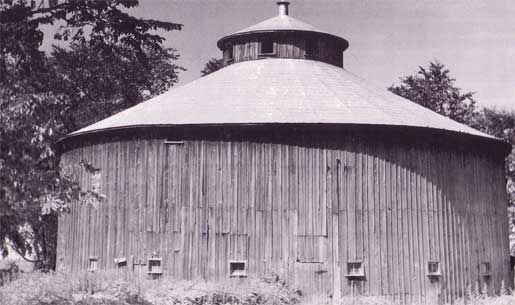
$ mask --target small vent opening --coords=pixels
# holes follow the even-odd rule
[[[348,261],[347,264],[347,273],[345,276],[348,278],[363,278],[365,277],[364,266],[362,261]]]
[[[491,275],[491,263],[486,261],[481,263],[481,273],[483,277],[490,277]]]
[[[94,272],[98,270],[98,256],[90,256],[89,258],[89,262],[88,271],[90,272]]]
[[[429,261],[428,264],[428,276],[440,276],[441,274],[440,269],[440,265],[438,261]]]
[[[230,277],[247,277],[246,261],[230,261],[229,264],[229,273]]]
[[[148,274],[157,275],[161,275],[162,273],[162,268],[161,264],[162,260],[160,257],[153,257],[148,259]]]
[[[120,269],[128,267],[127,266],[127,261],[126,257],[117,257],[119,258],[115,258],[114,261],[117,267],[118,268]]]

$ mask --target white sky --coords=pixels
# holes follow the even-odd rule
[[[317,0],[291,0],[290,15],[321,29],[343,37],[349,41],[350,47],[344,54],[346,69],[366,79],[374,85],[384,88],[398,81],[399,77],[415,73],[419,65],[426,66],[430,60],[438,60],[449,68],[459,87],[466,91],[476,92],[475,97],[479,105],[494,106],[515,110],[515,1],[510,0]],[[189,70],[180,74],[181,84],[198,78],[206,61],[213,57],[222,57],[215,43],[221,37],[276,15],[277,9],[274,0],[140,0],[140,6],[131,12],[139,16],[181,23],[185,25],[183,30],[163,34],[167,39],[166,44],[177,49],[181,56],[180,64]]]

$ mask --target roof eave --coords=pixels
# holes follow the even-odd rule
[[[440,129],[428,127],[396,125],[379,125],[348,123],[260,123],[254,122],[256,123],[221,123],[189,124],[167,124],[145,125],[135,125],[115,127],[99,129],[89,130],[81,132],[75,132],[60,138],[54,145],[54,146],[58,147],[62,145],[64,141],[80,137],[103,133],[146,128],[162,128],[185,127],[191,126],[200,127],[215,127],[222,126],[226,127],[235,126],[251,126],[274,125],[337,125],[344,126],[342,125],[359,126],[375,126],[379,128],[382,126],[393,128],[397,127],[402,128],[424,129],[442,132],[447,132],[451,134],[461,134],[478,139],[499,145],[499,153],[504,157],[511,153],[512,149],[512,145],[501,139],[488,135],[484,136],[457,131],[444,129]]]
[[[349,46],[348,41],[341,37],[331,34],[323,32],[303,30],[289,29],[272,29],[270,30],[261,30],[245,32],[237,33],[232,34],[224,37],[218,40],[217,45],[220,50],[224,51],[224,44],[229,40],[239,38],[243,36],[254,35],[258,34],[271,33],[291,33],[296,32],[306,34],[312,34],[319,35],[331,38],[338,42],[338,43],[343,53]]]

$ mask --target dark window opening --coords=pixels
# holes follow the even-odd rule
[[[273,40],[269,39],[264,39],[261,41],[261,45],[260,54],[274,54],[274,44]]]
[[[361,261],[348,261],[347,264],[347,272],[346,277],[351,278],[364,278],[365,276],[363,262]]]
[[[246,261],[230,261],[229,264],[229,275],[232,277],[245,277],[247,276],[246,265]]]
[[[307,56],[314,56],[318,55],[319,51],[318,46],[318,41],[313,39],[308,39],[307,41],[306,39],[305,54]]]
[[[440,265],[438,261],[429,261],[428,264],[428,275],[431,276],[437,276],[441,275],[440,270]]]
[[[489,262],[482,262],[481,267],[481,272],[484,277],[489,277],[491,274],[491,263]]]
[[[98,270],[98,256],[90,256],[89,258],[89,262],[88,271],[90,272],[94,272]]]
[[[162,260],[161,258],[153,257],[148,259],[148,273],[151,274],[155,274],[157,275],[162,274],[161,262]]]
[[[228,46],[227,53],[227,57],[229,60],[233,59],[233,48],[231,45],[229,48]]]
[[[233,54],[233,46],[227,46],[227,48],[225,50],[225,54],[226,62],[231,63],[229,62],[233,62],[234,59]]]
[[[127,267],[127,259],[124,257],[118,257],[120,258],[115,258],[114,261],[117,267],[119,268],[123,268]]]

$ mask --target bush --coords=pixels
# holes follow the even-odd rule
[[[0,259],[0,286],[2,286],[15,279],[16,279],[21,271],[18,265],[14,260],[8,259]]]
[[[226,279],[219,281],[201,281],[197,282],[177,281],[160,281],[148,289],[144,292],[145,299],[149,300],[153,305],[166,305],[170,304],[197,305],[203,304],[208,305],[222,305],[226,304],[241,305],[291,305],[299,302],[299,295],[287,287],[281,280],[271,281],[268,279],[255,279],[249,278],[244,280],[234,279]]]
[[[307,305],[333,305],[333,300],[328,296],[307,296],[301,300],[301,294],[291,289],[277,276],[270,276],[265,278],[225,279],[214,281],[187,281],[170,278],[165,278],[158,280],[150,280],[143,278],[134,278],[128,279],[118,272],[106,272],[73,274],[53,273],[35,273],[21,274],[19,278],[0,288],[0,305],[7,305],[227,305],[295,305],[299,303]],[[488,296],[477,289],[468,289],[467,298],[456,301],[456,305],[515,305],[515,294],[504,289],[500,296]],[[363,296],[359,297],[345,297],[335,303],[341,305],[392,305],[391,301],[385,298],[373,296]]]
[[[129,280],[117,272],[100,272],[98,273],[83,273],[74,275],[59,273],[36,273],[24,274],[18,279],[0,288],[0,300],[2,305],[180,305],[198,305],[202,304],[211,305],[223,305],[227,304],[242,305],[292,305],[299,302],[299,294],[289,289],[280,279],[228,279],[216,282],[175,280],[171,278],[166,278],[159,280],[149,280],[141,278],[133,278]]]

